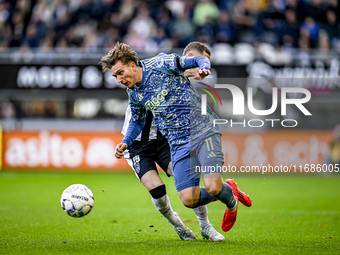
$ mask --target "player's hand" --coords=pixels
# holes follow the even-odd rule
[[[116,148],[115,157],[119,159],[121,159],[122,158],[124,154],[123,153],[128,147],[126,143],[119,143],[118,145],[117,143],[115,150]]]
[[[194,79],[203,79],[207,76],[211,74],[210,70],[204,69],[200,69],[196,74],[194,77]]]
[[[188,77],[186,78],[193,77],[197,74],[198,74],[199,68],[197,67],[193,68],[187,69],[184,71],[184,76]]]

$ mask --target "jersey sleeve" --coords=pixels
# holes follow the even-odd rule
[[[145,67],[147,68],[151,66],[156,69],[160,70],[165,73],[170,74],[171,74],[175,73],[179,71],[182,72],[186,70],[191,68],[198,67],[201,69],[206,69],[210,70],[211,66],[210,60],[207,57],[203,56],[180,56],[176,54],[167,54],[161,53],[155,57],[144,62]]]
[[[182,57],[177,56],[176,61],[177,68],[181,71],[183,71],[186,69],[194,68],[195,67],[199,67],[200,70],[205,69],[210,70],[211,66],[210,62],[208,58],[204,56],[180,56]]]
[[[145,122],[145,118],[146,110],[144,106],[138,103],[130,97],[129,96],[130,101],[131,115],[131,119],[124,138],[123,137],[122,143],[126,143],[128,147],[131,145],[141,132],[144,126]]]

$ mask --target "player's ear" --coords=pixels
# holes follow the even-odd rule
[[[137,67],[135,63],[134,62],[130,62],[130,66],[134,72],[136,71]]]
[[[195,55],[191,52],[190,52],[186,55],[191,57]]]

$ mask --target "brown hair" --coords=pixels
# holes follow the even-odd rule
[[[113,49],[110,50],[107,55],[106,55],[102,57],[100,62],[99,63],[102,67],[102,71],[105,72],[106,70],[110,70],[118,61],[120,61],[124,64],[128,64],[129,62],[133,62],[137,65],[138,60],[136,52],[132,50],[130,46],[124,43],[121,43],[117,42]]]
[[[188,44],[185,48],[183,52],[183,55],[187,55],[190,51],[195,50],[202,54],[205,52],[210,56],[211,56],[211,53],[209,49],[203,44],[199,42],[195,41],[196,42],[192,42]]]

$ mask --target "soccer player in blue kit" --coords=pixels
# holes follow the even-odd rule
[[[137,177],[149,192],[151,196],[151,200],[154,205],[162,215],[173,227],[180,238],[184,240],[197,240],[195,234],[188,228],[184,224],[177,213],[173,211],[169,198],[166,192],[166,188],[158,173],[155,161],[166,174],[168,177],[172,175],[170,148],[166,139],[157,129],[154,123],[152,112],[148,110],[145,119],[145,124],[142,131],[134,142],[130,145],[128,149],[124,151],[124,157],[135,173]],[[209,221],[208,216],[207,205],[202,205],[193,209],[198,219],[201,230],[201,234],[204,239],[209,239],[213,242],[225,240],[224,236],[217,232]],[[191,42],[184,48],[183,55],[190,56],[205,56],[210,59],[211,52],[206,46],[199,42]],[[128,107],[125,114],[125,119],[122,133],[125,137],[131,118],[131,108]],[[198,72],[198,68],[187,69],[184,73],[185,77],[193,77]]]
[[[194,78],[203,78],[210,74],[210,62],[208,58],[203,56],[192,57],[161,53],[154,57],[146,60],[138,61],[137,55],[130,46],[123,43],[117,43],[109,53],[101,59],[102,71],[110,70],[118,82],[126,86],[130,102],[132,117],[125,136],[122,142],[116,146],[116,157],[122,157],[124,152],[133,142],[142,130],[144,126],[147,109],[152,111],[157,128],[168,140],[171,152],[172,170],[177,191],[182,202],[186,207],[193,208],[218,200],[224,203],[227,207],[222,220],[222,230],[229,231],[233,226],[237,216],[238,201],[247,206],[251,206],[251,201],[248,195],[241,191],[233,180],[228,180],[223,184],[221,172],[215,169],[221,169],[224,162],[221,146],[221,134],[217,126],[213,126],[213,120],[217,117],[210,108],[207,109],[208,115],[202,115],[200,97],[187,78],[183,74],[184,70],[199,66],[199,70]],[[196,166],[200,166],[204,169],[214,169],[214,171],[203,171],[204,188],[199,186],[201,172],[196,172]]]

